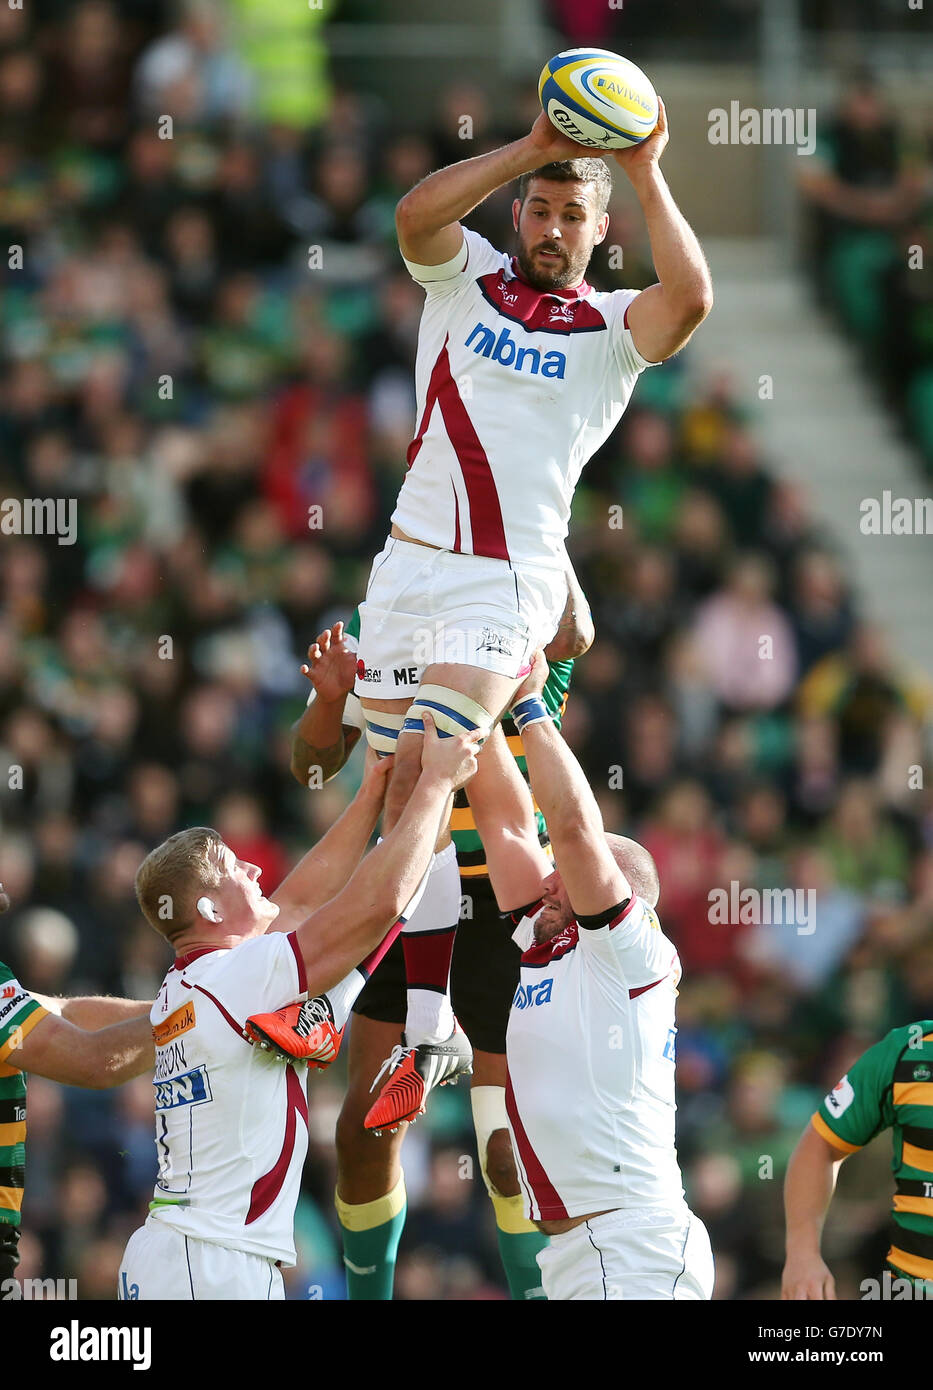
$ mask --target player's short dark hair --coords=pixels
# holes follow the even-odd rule
[[[528,195],[529,186],[533,180],[539,178],[557,182],[575,182],[592,183],[596,190],[597,215],[601,216],[607,210],[612,190],[612,178],[606,163],[602,158],[581,157],[573,159],[552,162],[521,175],[518,187],[519,200],[523,203]]]

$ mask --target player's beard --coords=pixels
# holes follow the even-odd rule
[[[592,245],[587,251],[580,250],[575,254],[569,253],[565,246],[549,241],[545,238],[531,247],[519,238],[516,260],[524,278],[537,289],[544,291],[563,289],[579,283],[583,278],[592,254]],[[543,264],[536,254],[541,250],[554,251],[562,257],[562,264]]]
[[[552,939],[567,927],[574,918],[573,912],[569,907],[563,908],[560,903],[555,902],[544,905],[534,922],[534,935],[536,944],[541,945]]]

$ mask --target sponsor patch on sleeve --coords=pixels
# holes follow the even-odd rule
[[[855,1091],[845,1074],[832,1090],[825,1098],[824,1103],[830,1115],[838,1116],[845,1112],[855,1099]]]

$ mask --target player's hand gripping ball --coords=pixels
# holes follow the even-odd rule
[[[650,80],[634,63],[607,50],[579,47],[559,53],[546,64],[539,78],[538,93],[544,111],[553,125],[565,135],[580,144],[600,151],[631,148],[643,142],[655,129],[659,116],[658,97]]]

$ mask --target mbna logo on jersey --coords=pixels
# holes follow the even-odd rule
[[[929,1081],[931,1077],[931,1071],[930,1067],[923,1063],[918,1063],[913,1070],[913,1079],[922,1082]]]

